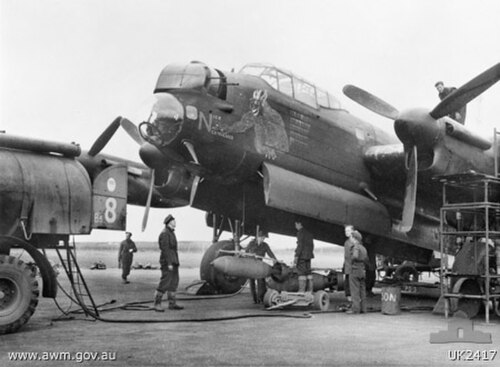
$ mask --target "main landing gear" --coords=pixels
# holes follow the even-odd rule
[[[225,251],[234,251],[240,249],[240,229],[241,225],[239,220],[230,221],[230,219],[218,218],[217,214],[212,214],[213,244],[208,248],[203,257],[200,266],[200,278],[207,283],[198,291],[198,294],[206,294],[210,293],[225,294],[230,294],[238,292],[247,282],[247,278],[229,276],[215,269],[212,263],[217,257],[229,255]],[[233,240],[228,240],[218,241],[224,229],[226,223],[228,224],[233,234]]]
[[[221,252],[220,251],[235,251],[235,245],[233,241],[229,240],[227,241],[220,241],[216,242],[209,247],[203,256],[200,267],[200,275],[201,279],[207,282],[212,289],[212,293],[227,294],[231,294],[237,292],[244,286],[247,281],[247,278],[233,277],[225,274],[217,270],[212,266],[212,262],[220,256],[227,256],[227,253]]]

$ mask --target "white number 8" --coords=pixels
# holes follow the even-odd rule
[[[106,222],[110,223],[114,223],[116,221],[117,217],[116,208],[117,210],[117,202],[115,198],[113,198],[109,197],[108,199],[107,197],[105,204],[105,208],[106,208],[104,217],[105,217]]]

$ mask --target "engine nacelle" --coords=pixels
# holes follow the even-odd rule
[[[190,200],[190,196],[193,184],[194,176],[188,171],[182,167],[178,166],[173,166],[167,171],[166,175],[160,175],[155,181],[155,188],[165,197],[174,198],[177,203],[184,205],[188,205]]]

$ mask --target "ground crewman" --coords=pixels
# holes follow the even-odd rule
[[[255,239],[250,242],[246,248],[246,252],[254,254],[260,257],[265,257],[266,255],[275,260],[277,259],[270,247],[264,240],[268,236],[263,231],[259,230],[257,235]],[[264,277],[260,279],[249,279],[251,292],[255,303],[262,303],[264,296],[266,292],[266,281]],[[255,283],[255,282],[257,282],[257,288]]]
[[[174,217],[172,215],[168,215],[164,221],[165,226],[159,237],[160,256],[161,278],[154,296],[154,309],[158,312],[163,312],[164,310],[161,305],[162,297],[166,291],[169,304],[168,308],[172,310],[181,310],[184,308],[176,303],[176,293],[179,282],[179,261],[177,247],[177,241],[175,233],[176,222]]]
[[[297,245],[293,262],[292,267],[296,266],[298,273],[299,292],[313,292],[313,277],[311,269],[311,259],[314,258],[314,246],[312,234],[304,228],[301,218],[294,221],[297,232]]]
[[[125,284],[131,283],[126,279],[130,273],[131,267],[133,260],[133,253],[138,252],[135,243],[131,240],[132,234],[131,232],[126,232],[126,239],[121,242],[118,255],[118,267],[122,267],[122,282]]]

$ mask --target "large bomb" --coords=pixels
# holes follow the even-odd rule
[[[239,277],[257,279],[265,278],[271,275],[272,267],[263,261],[252,257],[227,256],[223,256],[215,259],[212,263],[215,269],[227,275],[234,277]]]

